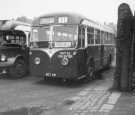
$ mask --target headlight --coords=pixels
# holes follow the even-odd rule
[[[40,64],[40,58],[38,57],[37,56],[34,60],[34,62],[36,65]]]
[[[64,66],[68,65],[69,61],[68,58],[64,58],[61,60],[61,64]]]
[[[73,55],[76,55],[78,53],[75,51],[74,50]]]
[[[6,57],[3,53],[1,56],[1,61],[6,61]]]

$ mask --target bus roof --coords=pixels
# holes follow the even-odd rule
[[[61,17],[68,17],[68,22],[63,24],[82,24],[82,25],[94,27],[94,28],[99,29],[102,31],[105,31],[110,33],[114,33],[114,30],[110,27],[106,25],[102,25],[99,23],[92,20],[88,19],[85,17],[79,14],[73,13],[50,13],[52,14],[48,14],[42,15],[38,17],[33,21],[33,25],[31,26],[41,26],[46,24],[40,24],[40,19],[45,18],[50,18],[54,17],[57,21],[55,21],[55,24],[59,24],[58,22],[58,18]]]
[[[55,17],[53,18],[58,19],[60,17],[68,17],[68,20],[67,24],[80,24],[80,23],[84,18],[85,20],[85,17],[81,15],[73,13],[50,13],[52,14],[48,14],[42,15],[36,18],[33,22],[33,26],[40,26],[40,19],[42,18],[44,18]],[[57,22],[56,23],[57,25]]]
[[[25,33],[24,32],[19,30],[15,30],[15,32],[11,30],[8,30],[4,31],[6,30],[1,30],[0,32],[0,36],[1,34],[5,35],[3,34],[7,35],[5,34],[12,35],[20,35],[20,34],[24,36],[25,36]]]
[[[96,29],[99,29],[101,31],[108,32],[114,34],[115,32],[110,26],[104,25],[101,24],[88,19],[84,19],[81,23],[84,25],[92,27]]]
[[[79,19],[86,18],[84,16],[76,13],[70,13],[62,12],[64,13],[60,12],[62,13],[52,13],[39,16],[42,17],[46,17],[55,16],[53,17],[57,16],[60,17],[66,15],[64,16],[68,16],[76,18],[81,18]]]
[[[6,20],[1,20],[0,22],[1,22],[0,26],[0,30],[10,30],[11,29],[23,31],[30,31],[31,29],[31,24],[26,23],[19,21],[12,20],[8,20],[4,21]]]

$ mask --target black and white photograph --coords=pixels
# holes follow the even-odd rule
[[[0,0],[0,115],[135,115],[135,0]]]

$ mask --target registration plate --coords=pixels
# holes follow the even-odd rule
[[[48,77],[55,77],[57,75],[54,73],[45,73],[45,76]]]

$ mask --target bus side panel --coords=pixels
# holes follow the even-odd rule
[[[101,63],[101,45],[96,45],[95,48],[95,66],[96,70],[100,70],[102,68]]]
[[[104,45],[104,49],[103,47],[104,51],[103,63],[103,67],[106,67],[108,62],[108,52],[109,50],[107,45]]]
[[[103,69],[104,63],[104,45],[101,45],[101,58],[100,63],[101,61],[101,66]]]
[[[58,75],[55,77],[59,78],[74,79],[78,76],[77,63],[78,63],[76,57],[77,59],[77,55],[73,55],[74,50],[64,50],[60,51],[56,53],[55,54],[52,58],[51,62],[51,66],[50,70],[54,73],[55,73]],[[69,62],[68,65],[62,65],[62,60],[64,57],[68,58]],[[66,55],[67,54],[62,55],[63,53],[63,52],[67,52],[70,54]],[[62,58],[59,58],[60,57]]]
[[[110,65],[115,65],[115,46],[114,45],[110,45],[109,48],[109,55],[110,61]]]
[[[116,66],[116,49],[115,45],[112,45],[111,50],[111,66],[114,66],[112,67]]]
[[[76,57],[75,57],[77,61],[77,72],[78,70],[77,74],[78,72],[78,77],[86,74],[87,71],[86,66],[87,58],[87,54],[86,49],[78,49]]]
[[[104,67],[112,65],[111,64],[112,59],[113,61],[114,51],[114,46],[110,45],[104,45],[104,54],[103,65]]]

